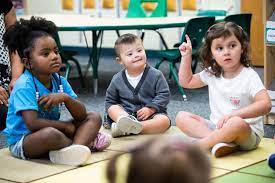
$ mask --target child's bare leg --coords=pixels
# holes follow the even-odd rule
[[[74,121],[74,123],[76,126],[76,132],[73,141],[74,144],[86,145],[87,146],[95,139],[101,126],[101,122],[102,122],[100,115],[94,112],[91,112],[87,114],[87,118],[83,121],[82,122],[78,122]]]
[[[213,131],[210,135],[200,140],[199,143],[202,148],[208,149],[212,148],[215,144],[223,142],[228,143],[233,142],[237,143],[245,141],[250,135],[251,131],[251,129],[248,123],[245,122],[242,118],[238,117],[231,117],[224,125],[221,129],[217,129]]]
[[[122,115],[127,115],[125,116],[130,115],[119,105],[111,105],[113,106],[109,107],[108,111],[107,111],[110,118],[115,122],[117,122],[118,117]]]
[[[165,115],[161,114],[158,114],[153,117],[153,118],[148,120],[142,121],[142,129],[141,134],[149,134],[160,133],[165,131],[169,128],[170,124],[170,122],[169,118]]]
[[[205,120],[205,119],[199,116],[188,112],[182,111],[180,111],[177,115],[175,120],[176,122],[176,126],[180,128],[180,130],[186,134],[187,135],[192,137],[201,138],[205,137],[211,134],[212,132],[212,131],[208,126],[208,125]]]
[[[54,128],[50,127],[47,127],[42,129],[28,135],[24,137],[23,145],[24,155],[28,158],[40,158],[44,156],[47,156],[49,151],[51,150],[55,150],[63,148],[68,146],[72,144],[72,140],[68,138],[65,134],[58,130]]]

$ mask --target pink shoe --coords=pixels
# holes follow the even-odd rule
[[[91,151],[102,151],[106,149],[106,148],[110,146],[111,142],[111,137],[112,139],[111,135],[104,133],[98,132],[97,136],[91,145]]]

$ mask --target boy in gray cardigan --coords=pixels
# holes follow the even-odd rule
[[[105,107],[107,114],[107,121],[112,123],[111,128],[113,137],[123,136],[131,134],[139,134],[160,133],[166,131],[170,126],[170,120],[166,114],[166,107],[169,102],[169,98],[170,94],[169,87],[161,71],[147,65],[147,60],[144,48],[140,38],[132,34],[125,34],[118,38],[115,44],[116,59],[119,64],[123,65],[124,69],[113,76],[112,80],[107,90],[106,94]]]

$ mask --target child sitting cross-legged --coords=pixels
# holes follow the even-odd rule
[[[133,134],[141,134],[158,133],[163,132],[169,128],[170,124],[170,120],[166,113],[166,107],[169,102],[169,98],[170,94],[168,85],[162,73],[148,65],[146,56],[142,41],[140,38],[132,34],[125,34],[118,38],[115,44],[116,59],[118,63],[122,65],[124,69],[115,75],[114,75],[106,93],[105,107],[107,114],[107,124],[112,122],[111,126],[112,136],[115,137]]]
[[[50,160],[54,163],[76,166],[85,164],[91,155],[91,151],[99,151],[103,150],[109,146],[111,141],[111,137],[98,132],[101,125],[101,118],[96,112],[87,113],[84,105],[78,100],[76,95],[65,78],[61,77],[58,73],[61,66],[61,60],[56,43],[54,38],[57,33],[57,29],[54,23],[41,18],[31,17],[30,21],[22,19],[9,28],[4,35],[4,42],[11,52],[17,52],[24,64],[25,70],[16,83],[10,97],[6,128],[4,132],[6,134],[10,152],[15,157],[22,159],[40,158],[49,156]],[[65,121],[60,120],[60,111],[63,107],[67,108],[74,119]]]
[[[220,22],[210,27],[205,36],[205,40],[202,46],[200,54],[201,56],[204,70],[194,75],[191,70],[192,52],[192,46],[190,38],[186,35],[186,41],[179,47],[182,57],[179,72],[179,80],[182,86],[186,88],[199,88],[208,85],[209,95],[209,103],[211,111],[210,120],[205,119],[198,115],[183,111],[179,112],[176,118],[176,124],[184,133],[192,137],[199,138],[198,144],[203,148],[210,149],[215,157],[220,157],[225,156],[238,150],[249,151],[257,148],[264,134],[263,121],[263,115],[267,114],[271,108],[271,102],[267,92],[259,76],[251,67],[249,41],[247,35],[241,27],[232,22]]]

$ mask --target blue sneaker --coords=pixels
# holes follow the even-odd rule
[[[275,153],[273,154],[272,154],[268,157],[267,161],[269,166],[271,169],[275,170]]]

